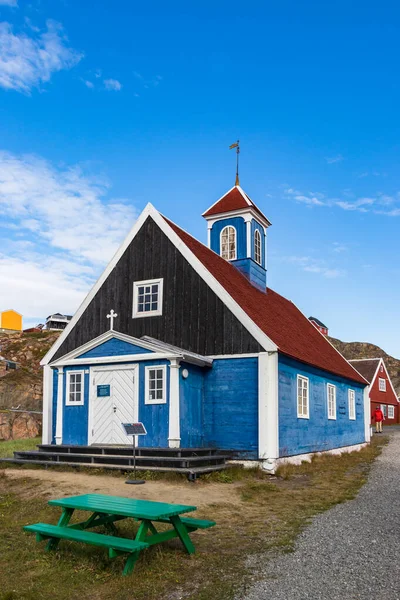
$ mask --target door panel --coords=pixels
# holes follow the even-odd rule
[[[94,370],[92,377],[92,431],[91,444],[132,444],[132,437],[126,436],[121,424],[124,422],[134,422],[137,411],[135,389],[135,369],[113,369],[108,370]],[[97,397],[97,385],[110,385],[110,396],[102,397]]]

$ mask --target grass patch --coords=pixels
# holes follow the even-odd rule
[[[36,544],[33,536],[21,532],[22,525],[40,521],[56,523],[59,515],[59,509],[47,505],[37,480],[9,479],[0,473],[0,570],[2,577],[0,600],[15,598],[19,600],[68,600],[76,598],[83,600],[173,600],[231,600],[241,585],[259,571],[255,567],[250,575],[246,565],[247,557],[267,552],[291,552],[296,537],[313,516],[337,504],[353,498],[366,480],[371,463],[387,440],[383,437],[372,441],[371,445],[358,452],[336,456],[322,456],[296,467],[281,467],[278,477],[271,478],[262,473],[235,468],[220,474],[231,477],[232,483],[211,476],[196,483],[199,490],[204,490],[204,506],[195,516],[217,520],[217,527],[192,535],[198,553],[190,557],[183,553],[179,541],[175,540],[143,552],[132,575],[126,579],[121,577],[123,559],[109,560],[104,549],[63,541],[56,552],[45,554],[43,544]],[[220,485],[227,503],[207,504],[207,489],[211,483],[215,486]],[[166,489],[176,485],[181,503],[187,503],[185,495],[192,488],[186,483],[169,481],[164,483]],[[119,535],[132,537],[138,525],[128,520],[118,524]]]
[[[32,438],[15,440],[4,441],[0,441],[0,458],[13,458],[13,451],[24,451],[37,450],[36,446],[41,443],[41,437]],[[2,600],[1,597],[0,595],[0,600]]]

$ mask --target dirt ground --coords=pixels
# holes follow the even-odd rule
[[[124,476],[118,477],[106,475],[89,475],[85,473],[73,472],[59,472],[54,470],[4,469],[5,476],[11,480],[33,480],[40,483],[35,492],[35,496],[60,496],[89,493],[95,493],[137,498],[149,500],[176,503],[196,506],[200,508],[210,505],[221,504],[240,505],[241,501],[238,491],[242,485],[240,482],[228,485],[198,482],[192,483],[187,481],[171,482],[161,480],[155,481],[148,481],[143,485],[126,485]],[[31,495],[33,491],[30,486],[26,494]]]

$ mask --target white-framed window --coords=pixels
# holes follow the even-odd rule
[[[327,403],[328,415],[328,419],[336,419],[336,386],[333,385],[328,383],[327,386]]]
[[[387,405],[382,404],[380,406],[384,417],[386,420],[387,414]]]
[[[355,395],[355,391],[349,388],[348,393],[348,398],[349,418],[351,420],[355,420],[356,418],[356,414]]]
[[[133,318],[157,316],[162,314],[163,292],[163,278],[150,280],[133,282]]]
[[[309,378],[299,375],[297,375],[297,414],[298,418],[309,418]]]
[[[84,371],[67,371],[66,392],[66,405],[75,406],[84,404]]]
[[[379,391],[386,392],[386,380],[383,378],[379,378]]]
[[[156,366],[145,366],[145,404],[163,404],[167,402],[166,385],[166,365]]]
[[[255,261],[259,264],[261,264],[262,260],[262,244],[260,231],[256,228],[254,235],[254,257]]]
[[[388,405],[388,418],[390,419],[394,419],[395,415],[395,410],[393,405]]]
[[[223,258],[227,260],[236,260],[236,229],[232,226],[227,226],[222,229],[220,237],[220,253]]]

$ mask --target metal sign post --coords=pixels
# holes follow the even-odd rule
[[[147,433],[143,423],[140,422],[136,423],[122,423],[122,426],[125,431],[125,434],[128,436],[132,435],[133,441],[133,468],[134,479],[130,479],[126,480],[125,484],[144,484],[146,481],[136,479],[136,435],[146,435]]]

